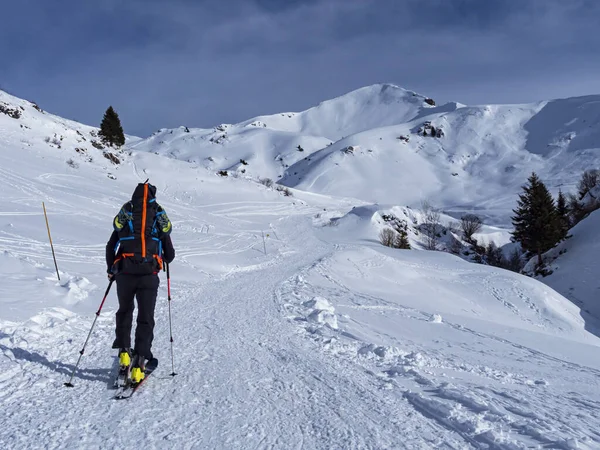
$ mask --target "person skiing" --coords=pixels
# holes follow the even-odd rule
[[[151,350],[155,322],[154,313],[159,283],[158,273],[163,269],[163,262],[171,263],[175,256],[175,252],[170,236],[172,225],[165,211],[156,201],[156,187],[150,184],[146,181],[137,185],[130,201],[125,203],[113,221],[114,230],[106,246],[106,258],[108,278],[116,280],[119,306],[116,316],[116,338],[112,345],[112,349],[119,349],[119,363],[122,370],[130,370],[131,381],[137,384],[143,379],[146,361],[153,358]],[[137,297],[138,311],[133,352],[131,348],[131,333],[134,308],[134,297]]]

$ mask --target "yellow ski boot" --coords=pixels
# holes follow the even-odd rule
[[[119,362],[120,368],[124,370],[130,367],[131,361],[129,350],[124,348],[120,350],[119,355]]]
[[[131,381],[133,384],[137,384],[141,382],[144,379],[145,375],[144,371],[139,367],[133,367],[131,370]]]
[[[131,376],[131,381],[134,385],[140,383],[145,377],[145,358],[138,355],[134,356],[134,361],[130,376]]]

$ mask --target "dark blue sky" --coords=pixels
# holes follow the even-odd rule
[[[210,127],[223,122],[236,122],[261,114],[301,110],[361,86],[388,81],[443,101],[455,100],[464,103],[510,103],[600,93],[600,0],[146,0],[104,0],[93,2],[77,0],[21,0],[3,3],[0,33],[0,87],[19,97],[33,100],[52,113],[97,126],[106,107],[111,103],[120,114],[126,133],[145,136],[162,127]]]

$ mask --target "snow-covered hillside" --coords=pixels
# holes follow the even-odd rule
[[[354,197],[369,201],[415,205],[425,199],[445,209],[459,213],[466,210],[483,209],[494,223],[507,224],[508,214],[515,204],[515,198],[526,178],[535,170],[555,192],[561,184],[564,190],[572,185],[584,169],[600,166],[600,96],[530,105],[515,105],[464,107],[441,113],[434,112],[426,117],[391,126],[372,129],[343,139],[290,167],[282,181],[286,185],[328,194]],[[431,126],[436,130],[436,137],[431,136]],[[438,138],[438,130],[444,134]]]
[[[285,113],[258,117],[235,125],[223,124],[209,130],[184,127],[176,129],[161,129],[149,138],[138,143],[134,148],[184,160],[215,170],[238,171],[247,175],[266,177],[276,180],[282,177],[287,168],[346,136],[384,125],[402,123],[436,110],[425,102],[425,98],[415,93],[390,85],[374,85],[322,103],[315,107],[301,113]]]
[[[238,172],[251,177],[269,177],[288,186],[323,194],[355,198],[370,203],[377,202],[417,206],[423,199],[458,215],[467,210],[484,209],[490,223],[505,225],[519,189],[533,170],[556,192],[561,184],[564,190],[572,186],[583,169],[600,166],[600,96],[590,96],[521,105],[499,105],[465,106],[455,102],[433,107],[425,97],[393,85],[383,84],[359,89],[300,113],[285,113],[259,117],[237,124],[224,124],[209,130],[182,128],[161,131],[135,145],[136,149],[181,159],[214,171],[223,170]]]
[[[0,113],[0,268],[4,275],[0,290],[0,424],[0,448],[119,448],[143,445],[158,448],[495,448],[598,448],[600,444],[600,338],[589,331],[577,307],[542,282],[503,270],[471,264],[446,253],[389,249],[378,244],[380,206],[296,189],[291,198],[246,178],[219,177],[212,169],[145,151],[127,150],[120,165],[112,165],[97,148],[91,163],[81,158],[76,166],[65,162],[79,154],[69,145],[49,146],[42,137],[61,126],[87,133],[89,129],[45,114],[33,125],[33,113],[18,120]],[[129,402],[114,401],[110,389],[117,355],[110,348],[114,336],[115,292],[110,293],[71,389],[63,387],[76,361],[105,288],[104,245],[111,232],[111,219],[139,182],[148,178],[158,187],[158,199],[172,218],[177,256],[172,265],[173,327],[176,377],[171,378],[165,276],[161,278],[153,353],[161,360],[158,370]],[[40,202],[46,202],[62,280],[56,279]],[[409,115],[428,110],[420,101]],[[175,143],[155,144],[175,150]],[[281,136],[292,131],[272,129]]]
[[[48,151],[52,154],[61,157],[64,162],[75,168],[82,164],[90,165],[101,168],[110,177],[113,168],[127,156],[125,152],[104,146],[98,136],[99,129],[61,118],[44,111],[35,103],[23,100],[0,91],[0,142],[6,151],[12,150],[18,152],[29,149],[30,153],[36,153],[43,158],[43,152]],[[135,143],[139,138],[126,135],[127,144]]]
[[[598,263],[600,255],[600,210],[597,210],[574,227],[570,232],[572,236],[544,255],[544,259],[550,263],[548,269],[552,271],[550,275],[540,279],[558,292],[570,299],[582,309],[582,314],[586,319],[588,329],[600,335],[600,280],[598,276]]]

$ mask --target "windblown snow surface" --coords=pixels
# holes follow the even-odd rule
[[[377,207],[358,200],[296,190],[291,198],[246,178],[223,178],[196,164],[147,152],[120,153],[121,165],[114,165],[92,146],[85,156],[75,151],[76,141],[53,147],[43,137],[80,127],[41,113],[24,101],[21,119],[0,115],[0,269],[3,275],[0,291],[0,448],[287,448],[325,449],[400,448],[418,449],[445,448],[512,449],[533,448],[600,448],[600,339],[588,330],[578,307],[541,282],[503,270],[471,264],[447,253],[387,249],[378,243]],[[110,292],[70,389],[63,386],[72,371],[106,287],[104,246],[111,232],[111,219],[139,182],[149,178],[158,188],[158,199],[172,218],[177,256],[171,267],[175,378],[171,368],[166,280],[162,277],[157,306],[154,351],[161,365],[130,401],[115,401],[110,387],[117,357],[110,347],[114,336],[115,292]],[[42,210],[42,200],[46,206],[60,272],[57,281]],[[294,128],[317,133],[299,119]],[[0,100],[17,102],[5,95]]]

